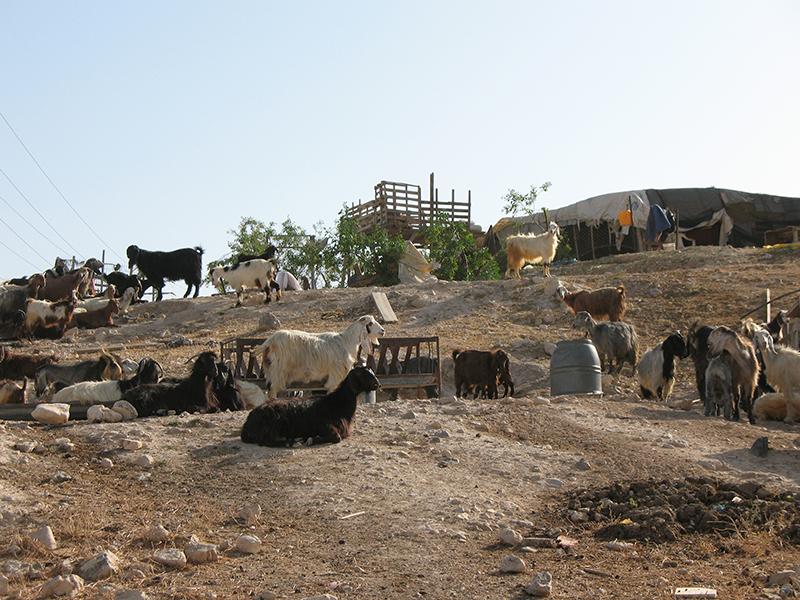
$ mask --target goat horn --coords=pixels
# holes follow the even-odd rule
[[[188,364],[191,361],[195,359],[201,355],[203,353],[201,352],[192,356],[186,360],[184,364]]]

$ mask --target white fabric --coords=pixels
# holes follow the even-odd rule
[[[720,246],[726,245],[734,224],[732,219],[724,208],[714,212],[709,219],[690,228],[684,227],[678,227],[678,231],[682,233],[688,232],[700,228],[711,227],[719,222],[721,223],[718,244]]]
[[[301,291],[302,287],[293,274],[285,270],[281,270],[276,273],[275,280],[280,287],[281,291],[291,290],[292,291]]]
[[[437,280],[437,277],[430,272],[439,267],[438,263],[430,263],[413,243],[407,240],[405,244],[404,252],[399,261],[398,274],[401,283],[419,283],[425,281]]]

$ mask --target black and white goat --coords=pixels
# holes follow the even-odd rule
[[[129,259],[129,268],[136,266],[158,292],[156,301],[162,300],[162,291],[166,280],[174,281],[182,279],[188,286],[184,298],[188,297],[193,287],[196,288],[193,297],[199,296],[199,287],[202,281],[202,260],[203,250],[200,246],[193,248],[184,248],[168,252],[144,250],[135,245],[130,245],[126,252]]]
[[[643,398],[648,399],[655,397],[663,401],[667,401],[671,395],[675,380],[675,358],[679,360],[688,356],[687,345],[682,335],[679,331],[669,335],[661,344],[645,352],[638,364],[637,370],[640,387]]]
[[[305,400],[290,400],[273,402],[260,406],[249,413],[241,432],[241,440],[246,443],[268,446],[282,446],[291,445],[298,438],[305,440],[311,438],[314,443],[338,443],[349,436],[357,406],[357,396],[361,393],[380,389],[380,383],[372,370],[364,366],[355,366],[334,391],[324,396]]]
[[[157,383],[163,375],[163,369],[157,361],[149,358],[145,358],[140,361],[136,374],[132,378],[106,381],[86,381],[74,384],[60,390],[53,396],[52,401],[64,403],[71,402],[87,405],[120,400],[125,392],[140,385]]]
[[[207,351],[198,355],[188,378],[138,386],[124,393],[121,399],[127,401],[135,407],[139,416],[144,417],[171,412],[213,412],[219,409],[219,403],[214,391],[214,383],[219,374],[215,352]]]
[[[237,298],[236,307],[241,306],[244,293],[247,288],[256,288],[264,292],[264,303],[270,303],[272,291],[275,290],[276,301],[281,300],[281,290],[279,285],[275,280],[277,269],[275,265],[271,260],[253,259],[229,266],[219,266],[211,269],[211,280],[213,285],[218,286],[221,279],[231,285],[236,292]]]

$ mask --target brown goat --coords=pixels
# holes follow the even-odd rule
[[[45,366],[50,365],[58,361],[58,359],[55,355],[33,354],[19,354],[4,346],[0,346],[0,378],[12,379],[17,380],[27,377],[33,378],[38,370]]]
[[[593,318],[602,320],[606,316],[608,321],[621,321],[626,311],[626,295],[624,286],[620,285],[616,287],[602,288],[592,291],[583,290],[564,294],[562,298],[574,314],[584,311],[589,313]]]
[[[67,325],[67,329],[75,327],[86,329],[91,329],[103,327],[114,327],[113,319],[113,315],[119,313],[119,301],[115,298],[111,298],[104,308],[99,310],[84,312],[74,312],[72,319]]]
[[[475,395],[485,390],[488,398],[498,398],[497,388],[498,378],[503,385],[514,393],[513,382],[510,376],[508,356],[501,348],[489,351],[468,350],[462,351],[454,350],[452,354],[454,363],[454,368],[456,395],[461,397],[463,388],[465,393],[474,385]]]
[[[731,372],[734,391],[733,406],[733,418],[739,421],[739,410],[740,404],[748,413],[748,419],[751,424],[755,423],[752,411],[754,393],[757,387],[760,368],[752,342],[728,327],[721,326],[714,329],[708,336],[708,344],[711,355],[716,355],[725,350],[730,354],[732,361]]]
[[[25,378],[21,387],[16,382],[5,379],[0,381],[0,405],[7,404],[25,404],[25,395],[27,384],[27,378]]]
[[[56,301],[66,299],[70,297],[73,291],[79,294],[86,294],[89,282],[91,281],[91,273],[90,269],[84,267],[60,277],[47,277],[45,287],[40,290],[40,298],[45,300]]]

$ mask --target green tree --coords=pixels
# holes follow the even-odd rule
[[[524,194],[520,193],[511,188],[502,199],[506,202],[503,208],[505,214],[515,217],[520,213],[532,217],[535,212],[535,203],[539,196],[548,190],[551,186],[551,182],[546,182],[539,186],[532,185],[528,193]]]
[[[433,273],[438,277],[446,280],[477,280],[498,279],[500,275],[500,268],[487,248],[477,248],[474,236],[470,232],[466,223],[453,221],[446,215],[438,214],[433,219],[431,225],[425,230],[425,237],[430,249],[430,260],[440,263],[440,267]]]

